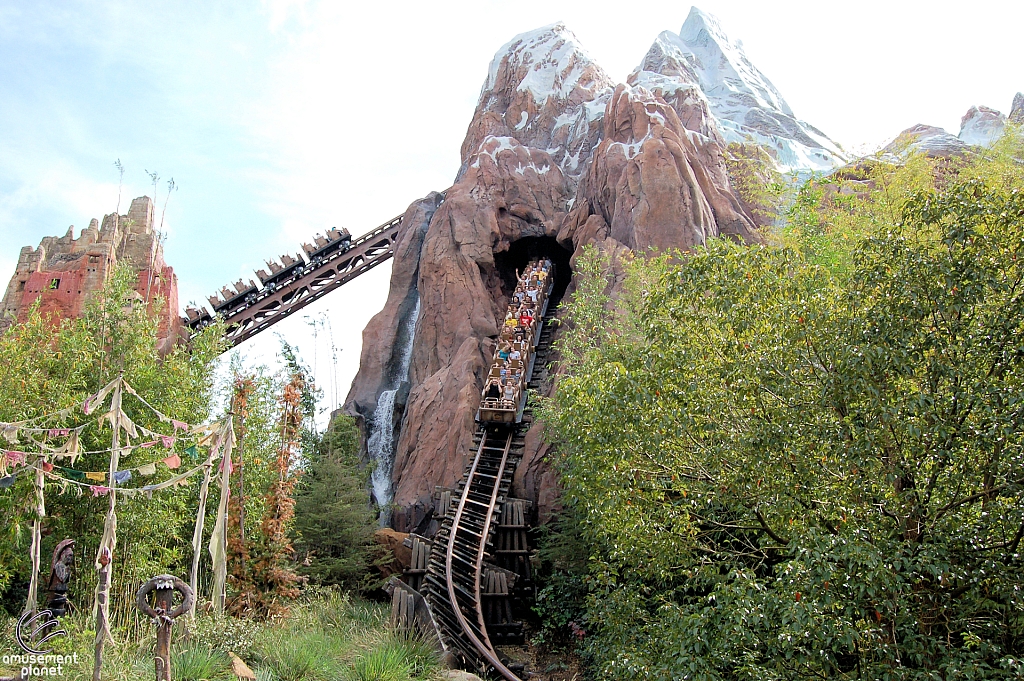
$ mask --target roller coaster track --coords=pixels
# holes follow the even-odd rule
[[[461,658],[467,666],[486,672],[490,667],[509,681],[519,681],[519,677],[503,663],[488,635],[484,617],[481,584],[497,526],[495,512],[509,495],[515,469],[520,460],[525,434],[532,421],[529,409],[522,423],[505,426],[480,424],[474,439],[477,444],[474,457],[458,487],[459,499],[444,519],[434,540],[425,582],[425,595],[444,648]],[[528,387],[538,389],[547,379],[547,357],[553,330],[547,317],[538,343],[536,369]],[[547,314],[553,313],[557,301],[551,301]]]
[[[285,256],[284,267],[269,263],[276,272],[266,280],[261,276],[262,285],[237,283],[235,292],[225,288],[225,298],[231,298],[216,306],[213,314],[204,308],[189,308],[182,324],[193,334],[213,323],[215,315],[219,315],[226,323],[226,338],[233,347],[252,337],[366,272],[391,258],[404,222],[401,215],[346,243],[346,247],[337,249],[324,255],[297,260]],[[218,301],[215,295],[210,302]]]

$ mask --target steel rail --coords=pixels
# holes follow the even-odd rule
[[[477,649],[492,666],[508,681],[522,681],[502,663],[495,652],[487,634],[482,608],[480,583],[481,585],[483,558],[486,551],[487,535],[499,492],[500,484],[507,462],[515,430],[513,427],[508,433],[501,460],[484,521],[475,567],[474,584],[475,607],[483,641],[476,635],[462,611],[457,599],[452,569],[456,538],[474,478],[488,438],[486,432],[482,436],[477,452],[467,477],[453,521],[449,536],[446,557],[446,577],[448,593],[454,613],[463,631]]]

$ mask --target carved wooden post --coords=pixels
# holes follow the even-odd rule
[[[157,625],[157,637],[154,661],[157,681],[171,681],[170,652],[172,620],[190,611],[194,597],[192,589],[180,579],[171,575],[163,574],[155,577],[142,586],[136,598],[136,606],[144,614],[152,618]],[[172,608],[175,590],[182,594],[182,602],[176,608]],[[151,591],[156,591],[155,600],[155,608],[150,606],[148,598]]]

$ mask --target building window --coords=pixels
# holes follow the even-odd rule
[[[17,291],[22,292],[20,291],[24,291],[25,287],[25,281],[19,281],[17,287]]]
[[[49,290],[58,290],[60,285],[61,280],[58,278],[52,278],[49,285]]]
[[[89,261],[87,261],[91,264],[100,262],[99,261],[99,256],[97,255],[90,255],[89,257]]]

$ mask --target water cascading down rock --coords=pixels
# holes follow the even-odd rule
[[[415,305],[405,324],[405,342],[401,352],[401,359],[396,369],[392,387],[382,391],[373,414],[370,435],[367,441],[367,450],[369,458],[373,465],[371,480],[374,498],[379,507],[386,507],[392,500],[392,476],[394,448],[395,416],[394,410],[396,397],[403,383],[407,380],[420,304],[417,297]],[[385,521],[388,515],[383,512],[380,520]]]

